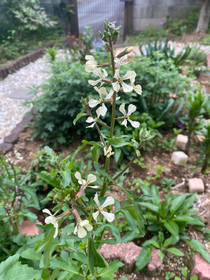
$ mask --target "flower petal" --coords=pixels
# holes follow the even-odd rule
[[[97,218],[99,214],[99,211],[97,211],[91,215],[93,216],[93,217],[96,222],[97,220]]]
[[[101,87],[101,88],[94,87],[94,88],[99,94],[101,98],[101,94],[107,95],[107,92],[105,87]]]
[[[98,107],[100,108],[100,111],[99,111],[101,116],[105,116],[107,111],[107,108],[103,102],[102,106]]]
[[[100,204],[98,198],[98,194],[96,193],[93,200],[94,200],[98,207],[100,206]]]
[[[101,204],[101,208],[104,208],[110,205],[113,205],[115,202],[113,197],[112,196],[108,196],[103,204],[102,206]]]
[[[114,91],[112,89],[109,94],[106,96],[105,100],[108,100],[112,98]]]
[[[84,180],[82,179],[81,174],[81,173],[77,171],[75,174],[75,176],[77,179],[79,184],[84,184],[84,181],[85,181],[86,184],[86,181]]]
[[[129,116],[134,112],[136,111],[136,106],[132,104],[131,103],[128,107],[128,114],[127,115]]]
[[[116,69],[115,72],[114,78],[118,79],[116,80],[120,79],[119,70],[120,69]]]
[[[42,211],[43,213],[47,213],[48,215],[53,216],[51,212],[47,209],[43,209]]]
[[[78,225],[78,233],[77,233],[79,238],[84,238],[87,234],[87,233],[84,228],[80,225]]]
[[[86,128],[90,128],[94,127],[94,126],[96,122],[95,122],[91,125],[86,127]]]
[[[53,237],[56,238],[58,234],[58,226],[59,225],[55,226],[55,233]]]
[[[102,215],[105,217],[108,222],[112,222],[114,220],[115,216],[113,213],[109,213],[104,211],[101,211]]]
[[[133,87],[133,88],[137,93],[141,95],[142,93],[142,87],[139,85],[134,86],[136,85],[131,86]]]
[[[140,125],[140,123],[136,121],[133,121],[129,119],[128,120],[134,128],[138,128]]]
[[[127,127],[127,119],[123,119],[125,120],[120,124],[123,125],[126,127]]]
[[[125,103],[122,103],[119,108],[119,111],[125,116],[126,116],[125,105]]]
[[[124,93],[125,92],[132,92],[133,91],[133,87],[129,85],[128,85],[124,82],[121,83]]]
[[[90,99],[88,104],[89,104],[90,107],[93,108],[97,106],[97,105],[101,103],[100,101],[94,99]]]
[[[87,178],[87,185],[89,185],[91,183],[96,181],[97,179],[97,177],[95,175],[91,174],[89,174]]]
[[[93,86],[94,86],[102,80],[95,80],[97,81],[92,80],[88,80],[88,83]]]
[[[127,71],[127,72],[122,78],[122,80],[128,79],[133,80],[131,79],[135,79],[136,75],[137,74],[133,71]]]
[[[45,222],[46,224],[50,224],[50,223],[54,225],[55,224],[57,223],[57,218],[54,217],[54,216],[50,216],[46,218],[45,217]]]
[[[117,81],[113,83],[112,84],[113,88],[117,93],[119,91],[120,87],[120,86],[118,81]]]
[[[86,121],[88,123],[95,122],[94,118],[90,117],[88,117]]]

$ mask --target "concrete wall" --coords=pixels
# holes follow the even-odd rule
[[[167,14],[171,16],[176,19],[183,19],[195,6],[200,11],[200,5],[199,0],[133,0],[133,31],[140,31],[145,30],[145,26],[148,25],[148,27],[158,28],[161,27],[160,22]]]

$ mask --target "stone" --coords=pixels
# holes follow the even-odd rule
[[[14,99],[31,99],[33,96],[33,94],[29,94],[29,92],[33,91],[30,89],[26,89],[18,88],[20,89],[15,89],[9,94],[8,95],[9,98]]]
[[[185,150],[186,148],[186,147],[188,140],[188,136],[182,135],[183,134],[178,134],[176,138],[175,145],[176,147],[182,150]]]
[[[104,244],[103,245],[99,252],[100,252],[107,261],[112,261],[117,259],[124,263],[124,265],[123,270],[127,273],[131,273],[135,266],[136,261],[140,252],[142,248],[136,245],[132,242],[127,242],[129,243],[119,243],[114,245]],[[161,251],[154,248],[153,251],[152,256],[146,268],[146,273],[149,275],[154,275],[152,276],[159,275],[159,274],[161,270],[163,262],[159,257],[158,254]]]
[[[39,235],[41,232],[36,226],[37,223],[38,225],[39,224],[43,225],[37,220],[36,219],[36,224],[34,222],[33,224],[33,222],[29,220],[24,220],[22,224],[20,225],[18,225],[19,232],[23,235],[26,234],[28,236]]]
[[[197,275],[199,278],[199,280],[210,280],[210,263],[209,263],[205,260],[204,260],[200,254],[195,254],[192,259],[193,268],[192,271],[191,275]]]
[[[205,189],[204,186],[203,180],[202,179],[194,178],[193,179],[189,179],[188,183],[189,187],[189,192],[192,193],[203,193]]]
[[[188,161],[188,157],[184,152],[180,151],[177,151],[173,152],[171,159],[174,163],[174,164],[179,165],[186,165],[187,161]]]
[[[10,143],[14,144],[18,142],[19,133],[13,133],[9,135],[4,138],[4,143]]]
[[[11,151],[13,147],[13,144],[9,143],[3,143],[1,144],[0,145],[0,150],[3,150],[4,153]]]

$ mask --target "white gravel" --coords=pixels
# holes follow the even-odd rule
[[[37,86],[42,84],[52,75],[46,71],[50,69],[46,62],[44,58],[40,58],[33,62],[28,65],[20,69],[14,73],[7,76],[4,80],[0,81],[0,143],[2,143],[5,136],[9,135],[12,129],[21,121],[24,114],[30,110],[30,108],[25,107],[21,105],[24,100],[18,99],[12,99],[7,96],[11,94],[12,90],[21,88],[24,89],[31,87],[34,85]]]

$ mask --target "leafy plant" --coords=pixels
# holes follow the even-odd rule
[[[182,276],[185,277],[186,280],[188,279],[187,275],[188,277],[187,269],[183,267],[181,269]],[[192,275],[194,276],[190,276],[190,280],[198,280],[198,276],[196,275]],[[181,278],[176,276],[174,280],[181,280]]]
[[[165,279],[165,280],[169,280],[173,278],[175,275],[173,272],[166,272]]]
[[[48,48],[45,50],[46,58],[46,59],[48,63],[52,63],[55,61],[56,57],[57,53],[58,55],[58,49],[56,48]]]
[[[176,56],[175,53],[175,44],[171,50],[170,44],[169,46],[168,43],[168,38],[167,38],[164,43],[160,41],[159,43],[157,39],[155,42],[149,42],[147,45],[139,44],[139,48],[141,53],[141,55],[145,56],[150,57],[154,60],[158,58],[157,57],[155,54],[157,51],[162,54],[163,54],[163,58],[167,60],[170,59],[171,59],[176,67],[178,67],[184,63],[189,56],[191,51],[191,48],[188,46],[186,47],[184,53],[182,49]],[[144,52],[142,48],[143,48],[144,46],[145,52]],[[146,55],[145,53],[146,51]]]
[[[193,46],[190,53],[188,57],[189,60],[193,60],[194,61],[198,64],[198,63],[202,63],[202,64],[206,63],[206,58],[207,56],[205,52],[200,50],[199,46]]]
[[[139,254],[136,266],[137,271],[143,268],[151,258],[152,246],[154,246],[162,250],[159,255],[162,259],[164,256],[164,251],[172,253],[179,256],[184,255],[181,251],[176,248],[168,246],[176,244],[180,239],[185,240],[197,251],[200,252],[205,259],[210,262],[210,256],[204,248],[203,245],[196,240],[190,240],[186,232],[186,225],[189,224],[193,225],[204,226],[204,223],[200,217],[194,214],[193,214],[196,210],[191,208],[196,198],[196,193],[194,194],[174,195],[170,194],[166,195],[164,202],[160,202],[160,198],[157,187],[153,184],[150,188],[141,182],[141,187],[144,195],[149,197],[145,202],[140,202],[146,224],[146,230],[152,233],[154,237],[148,240],[143,244],[145,250]],[[145,257],[145,253],[148,257],[141,263],[143,258]]]
[[[205,157],[202,165],[201,172],[204,174],[208,174],[209,170],[208,169],[210,158],[210,124],[208,124],[206,128],[203,129],[203,134],[205,138],[203,140],[200,144],[201,144],[202,149],[204,152]]]
[[[174,179],[169,178],[171,179],[167,179],[165,176],[161,181],[160,184],[162,185],[162,189],[166,192],[168,192],[176,183],[172,180]]]

